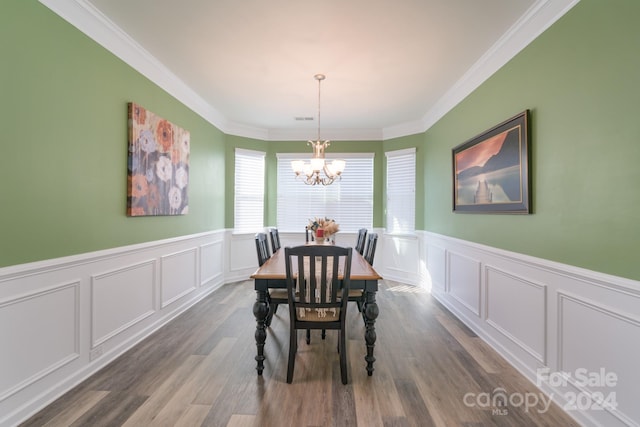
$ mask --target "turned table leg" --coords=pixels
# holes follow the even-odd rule
[[[264,347],[266,339],[266,319],[269,312],[269,307],[267,301],[267,291],[263,290],[257,290],[257,296],[256,301],[253,306],[253,313],[256,319],[257,324],[256,327],[255,337],[257,349],[257,354],[255,358],[257,362],[257,367],[258,375],[262,375],[264,367],[264,362],[265,358],[264,353]]]
[[[367,364],[367,368],[368,376],[372,376],[374,370],[373,365],[375,361],[374,350],[376,340],[375,323],[376,318],[378,317],[379,311],[376,301],[376,291],[366,291],[365,296],[366,300],[363,309],[363,315],[365,323],[365,338],[367,349],[367,354],[365,357]]]

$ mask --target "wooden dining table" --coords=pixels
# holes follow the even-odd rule
[[[256,362],[258,375],[262,375],[265,360],[264,349],[266,338],[266,321],[269,310],[268,289],[286,288],[286,276],[284,248],[280,248],[270,258],[250,276],[254,281],[257,297],[253,307],[253,312],[257,323],[255,335],[257,349]],[[375,323],[379,310],[376,301],[376,294],[378,290],[378,280],[383,279],[360,253],[354,250],[352,254],[350,289],[362,289],[364,293],[362,308],[362,315],[365,325],[365,339],[367,350],[365,358],[368,375],[372,375],[374,370],[373,365],[375,361],[374,350],[376,340]]]

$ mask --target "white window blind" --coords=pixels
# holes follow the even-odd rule
[[[414,231],[415,227],[415,191],[416,153],[415,148],[386,152],[387,163],[386,206],[386,230],[390,233],[410,233]]]
[[[278,163],[277,178],[277,226],[279,230],[287,232],[303,232],[310,219],[317,217],[325,217],[333,219],[338,223],[342,232],[355,232],[361,228],[372,228],[373,222],[373,153],[342,153],[332,156],[327,153],[327,159],[340,158],[346,160],[346,166],[341,179],[328,186],[316,185],[307,185],[296,179],[291,167],[291,160],[298,159],[310,159],[310,154],[277,154]]]
[[[265,153],[261,152],[236,148],[235,151],[235,188],[234,211],[234,227],[236,232],[257,232],[263,228],[264,208]]]

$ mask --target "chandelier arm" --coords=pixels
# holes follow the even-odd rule
[[[323,166],[323,170],[326,176],[333,181],[334,177],[335,179],[336,174],[332,173],[328,167],[327,163],[325,162]]]

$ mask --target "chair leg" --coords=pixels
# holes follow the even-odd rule
[[[308,346],[310,343],[310,329],[307,329],[306,332],[306,342]]]
[[[322,329],[321,337],[323,341],[326,337],[326,330],[324,329]]]
[[[287,383],[291,384],[292,383],[295,361],[295,357],[297,350],[297,330],[291,326],[290,331],[290,339],[289,352],[287,374]]]
[[[342,329],[339,333],[339,343],[340,363],[341,377],[343,385],[348,383],[348,371],[347,362],[346,339],[346,333]]]

